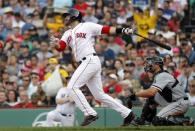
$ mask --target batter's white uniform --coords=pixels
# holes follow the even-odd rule
[[[54,123],[57,122],[61,122],[62,126],[73,126],[74,124],[74,118],[75,104],[72,102],[68,102],[61,105],[59,104],[58,103],[55,110],[51,111],[47,114],[47,118],[46,123],[48,127],[50,127],[54,126]],[[67,88],[61,88],[58,92],[56,96],[56,99],[60,99],[68,97],[67,90]]]
[[[99,56],[94,55],[95,51],[94,46],[95,40],[94,36],[101,35],[101,33],[103,26],[98,24],[87,22],[85,23],[79,23],[75,28],[67,30],[63,35],[61,39],[63,41],[69,46],[71,47],[77,62],[82,61],[82,62],[75,71],[70,80],[67,87],[69,91],[72,98],[73,98],[77,105],[84,114],[85,116],[92,115],[97,115],[96,111],[90,106],[85,97],[79,88],[86,84],[96,100],[103,102],[104,104],[120,113],[124,118],[128,116],[131,111],[131,110],[116,101],[111,97],[109,95],[105,94],[102,88],[101,75],[101,63],[98,57]],[[78,89],[80,90],[75,90]]]

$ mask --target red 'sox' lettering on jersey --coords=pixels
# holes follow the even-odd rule
[[[86,39],[86,33],[76,33],[76,38],[82,38]]]

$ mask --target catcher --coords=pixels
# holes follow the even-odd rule
[[[184,87],[181,86],[177,79],[173,77],[173,76],[163,69],[163,60],[162,58],[157,56],[152,56],[154,57],[150,57],[146,58],[145,65],[145,71],[154,74],[153,79],[153,81],[150,87],[150,88],[138,92],[133,94],[131,97],[132,98],[136,96],[136,97],[140,97],[149,98],[146,102],[146,103],[142,111],[143,111],[141,116],[146,118],[150,120],[151,120],[152,124],[155,125],[180,125],[189,124],[190,120],[186,117],[184,117],[184,115],[187,111],[190,103],[184,91]],[[156,116],[156,106],[159,105],[164,106]],[[136,124],[140,124],[139,122],[135,121]]]

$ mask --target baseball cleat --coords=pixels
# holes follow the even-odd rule
[[[131,124],[132,120],[134,120],[135,116],[136,115],[132,112],[130,112],[128,116],[124,119],[123,124],[120,126],[127,126]]]
[[[90,115],[85,117],[83,122],[82,122],[81,126],[86,126],[93,122],[94,121],[98,119],[98,118],[97,114],[96,116]]]

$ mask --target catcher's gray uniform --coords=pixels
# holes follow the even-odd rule
[[[154,98],[157,103],[162,106],[166,106],[157,114],[157,116],[162,117],[166,117],[172,115],[177,115],[185,113],[188,109],[190,103],[187,96],[184,91],[184,87],[182,87],[180,83],[177,80],[177,79],[172,76],[172,75],[165,71],[162,71],[160,72],[154,76],[154,80],[152,86],[153,87],[158,89],[159,91],[155,96]]]

